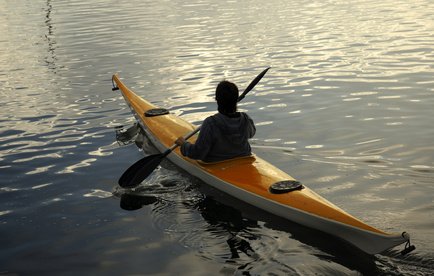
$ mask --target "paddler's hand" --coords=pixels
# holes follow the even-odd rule
[[[181,146],[186,142],[184,138],[184,137],[179,137],[175,142],[175,144],[179,145],[177,146]]]

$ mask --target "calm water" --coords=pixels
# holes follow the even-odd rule
[[[411,1],[300,1],[271,0],[267,1],[121,1],[105,0],[47,1],[1,0],[0,5],[0,173],[0,274],[104,274],[261,275],[340,275],[356,274],[429,275],[434,269],[434,126],[434,4],[431,0]],[[369,257],[319,233],[272,216],[218,192],[166,162],[132,194],[117,188],[117,180],[124,170],[145,154],[134,145],[122,146],[115,141],[114,126],[133,124],[133,118],[119,93],[111,91],[111,75],[117,71],[129,86],[148,99],[197,124],[214,111],[213,93],[216,83],[225,78],[237,82],[242,90],[255,75],[269,65],[273,67],[239,107],[256,121],[258,132],[252,143],[255,152],[344,209],[372,225],[391,232],[409,231],[418,250],[404,257],[400,256],[399,248],[385,254]]]

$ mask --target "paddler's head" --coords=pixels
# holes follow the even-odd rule
[[[218,85],[216,89],[215,97],[218,105],[218,111],[223,114],[228,114],[235,113],[237,110],[237,101],[239,96],[239,92],[238,88],[234,83],[227,81],[221,81]]]

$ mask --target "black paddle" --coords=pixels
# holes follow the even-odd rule
[[[156,154],[147,156],[139,160],[127,169],[120,178],[118,182],[121,187],[127,188],[131,188],[135,187],[141,183],[145,179],[156,169],[163,159],[175,149],[179,145],[175,144],[170,148],[160,154]],[[248,92],[250,92],[266,73],[270,68],[270,66],[264,70],[255,78],[238,98],[238,102],[244,98]],[[201,127],[199,127],[193,131],[185,136],[184,139],[187,140],[199,131]]]

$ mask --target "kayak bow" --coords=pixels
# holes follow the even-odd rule
[[[205,163],[184,157],[180,152],[179,148],[175,148],[167,157],[170,161],[213,187],[252,205],[289,220],[311,228],[316,229],[342,239],[363,251],[369,254],[378,254],[403,243],[407,243],[405,250],[410,252],[414,247],[409,244],[410,237],[407,233],[397,234],[387,233],[369,225],[354,217],[314,192],[306,186],[301,187],[295,179],[256,155],[214,163]],[[172,114],[165,112],[160,115],[148,115],[159,108],[140,97],[131,90],[120,80],[118,75],[114,75],[112,80],[115,88],[119,88],[130,109],[148,138],[159,152],[165,152],[177,138],[194,130],[195,126]],[[295,185],[290,191],[286,190],[287,184]],[[198,136],[193,136],[190,141],[194,142]]]

